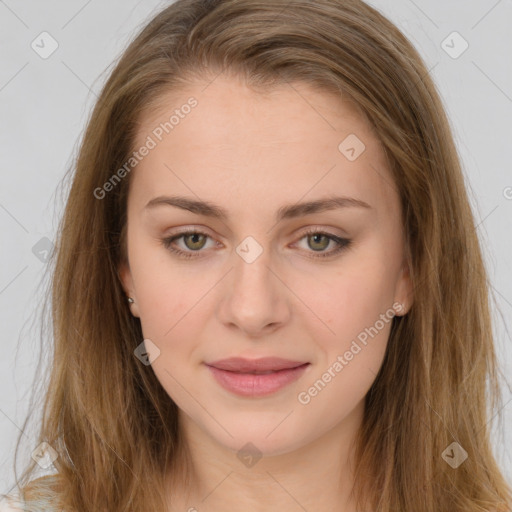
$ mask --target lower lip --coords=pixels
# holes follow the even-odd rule
[[[217,382],[228,391],[241,396],[249,396],[256,397],[269,395],[276,392],[300,378],[309,365],[309,362],[303,365],[295,368],[277,371],[273,373],[255,375],[257,374],[238,373],[220,369],[207,365]]]

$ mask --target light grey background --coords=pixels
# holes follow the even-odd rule
[[[45,237],[52,241],[63,204],[56,188],[72,161],[88,115],[107,75],[105,71],[140,27],[155,13],[169,3],[154,0],[68,1],[0,0],[0,109],[1,114],[0,203],[0,315],[2,355],[0,361],[0,492],[7,492],[14,484],[12,465],[15,442],[26,415],[37,362],[40,291],[38,287],[45,272]],[[511,337],[512,289],[511,241],[512,225],[512,176],[510,162],[512,98],[512,69],[510,55],[512,44],[512,2],[508,0],[449,1],[373,0],[372,4],[398,25],[422,54],[443,98],[459,149],[493,287],[500,311],[495,310],[497,348],[503,372],[510,376],[512,365]],[[504,387],[504,425],[495,424],[494,447],[508,480],[512,482],[512,393]],[[45,60],[30,47],[33,41],[42,46],[40,34],[47,31],[58,43],[58,49]],[[33,432],[26,428],[24,443],[35,450]],[[469,45],[466,51],[456,58],[465,45]],[[22,454],[31,456],[28,447]]]

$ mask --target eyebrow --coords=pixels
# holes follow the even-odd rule
[[[279,208],[276,214],[276,222],[286,219],[290,219],[320,212],[350,207],[358,207],[368,209],[373,209],[369,204],[361,200],[355,198],[340,196],[331,196],[317,200],[286,205]],[[152,199],[146,204],[145,209],[153,208],[158,206],[167,205],[187,210],[196,214],[214,218],[225,221],[228,219],[229,215],[228,211],[222,207],[211,202],[198,200],[182,196],[159,196]]]

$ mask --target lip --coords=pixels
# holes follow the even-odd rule
[[[232,358],[216,361],[212,363],[205,363],[215,379],[223,388],[239,396],[249,396],[256,397],[269,395],[278,391],[300,378],[311,363],[270,357],[252,360],[241,358]]]
[[[220,360],[211,363],[207,363],[208,366],[211,366],[221,370],[225,370],[233,372],[246,373],[251,373],[271,371],[276,371],[290,369],[298,367],[307,363],[304,361],[296,361],[274,357],[267,357],[256,359],[248,359],[240,357],[234,357]]]

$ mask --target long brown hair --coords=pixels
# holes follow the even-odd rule
[[[363,511],[467,512],[509,510],[512,494],[495,460],[490,443],[490,422],[501,400],[489,302],[490,287],[456,148],[440,97],[419,54],[399,30],[377,11],[359,0],[178,0],[155,16],[123,53],[105,84],[89,120],[73,170],[71,186],[52,261],[51,301],[53,337],[51,370],[38,442],[46,441],[59,454],[54,464],[59,474],[30,481],[35,463],[26,468],[20,486],[31,511],[46,497],[53,510],[82,511],[165,511],[164,475],[180,469],[182,441],[177,425],[177,408],[158,381],[150,366],[142,365],[133,352],[143,339],[140,322],[130,314],[117,269],[126,258],[126,204],[131,175],[129,170],[104,193],[97,193],[130,158],[141,115],[157,108],[164,94],[185,86],[196,77],[213,79],[222,72],[243,76],[249,86],[263,88],[298,81],[355,101],[384,146],[401,201],[415,303],[406,316],[394,318],[384,362],[366,398],[365,416],[358,438],[355,492]],[[443,455],[449,448],[467,452],[467,459],[454,470]]]

